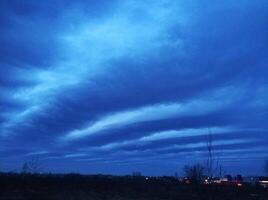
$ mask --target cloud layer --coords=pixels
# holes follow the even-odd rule
[[[214,152],[228,172],[235,173],[241,170],[247,173],[259,173],[268,154],[267,141],[268,93],[267,42],[268,3],[264,0],[254,1],[234,1],[228,0],[223,2],[175,0],[141,1],[128,0],[100,1],[59,1],[55,2],[22,1],[1,1],[0,6],[0,55],[0,160],[3,170],[14,170],[19,169],[23,161],[37,155],[46,169],[50,171],[93,173],[104,173],[123,174],[138,170],[153,175],[172,174],[186,164],[206,161],[206,140],[209,130],[213,135]],[[239,162],[245,166],[242,170]]]

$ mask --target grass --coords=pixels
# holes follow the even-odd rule
[[[0,176],[0,200],[181,200],[254,200],[268,200],[268,190],[259,187],[253,186],[236,187],[232,186],[206,185],[190,185],[184,184],[173,178],[169,177],[155,177],[147,180],[143,177],[120,176],[108,176],[100,175],[84,176],[75,174],[63,175],[47,175],[15,174],[5,174],[3,172]]]

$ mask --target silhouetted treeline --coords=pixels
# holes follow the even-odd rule
[[[178,200],[176,199],[191,200],[207,199],[224,200],[228,199],[231,200],[252,200],[256,199],[261,200],[268,200],[268,190],[258,187],[247,186],[239,188],[237,187],[219,186],[213,185],[188,185],[172,177],[148,177],[118,176],[92,175],[88,176],[76,174],[57,175],[53,174],[28,174],[0,173],[0,200],[52,200],[56,199],[73,200],[135,200]]]

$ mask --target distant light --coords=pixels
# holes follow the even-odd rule
[[[268,181],[259,181],[259,183],[268,183]]]

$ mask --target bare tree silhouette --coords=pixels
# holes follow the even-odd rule
[[[208,131],[209,131],[207,137],[207,150],[208,154],[207,163],[207,173],[209,177],[212,177],[213,175],[213,162],[214,164],[212,149],[213,146],[212,135],[210,128]]]
[[[32,157],[30,160],[25,162],[22,167],[22,173],[39,173],[41,170],[42,169],[41,166],[40,162],[38,157]]]
[[[212,132],[210,128],[208,129],[207,142],[206,141],[207,149],[207,153],[208,153],[206,170],[209,177],[212,177],[216,175],[221,176],[222,176],[223,167],[222,166],[220,163],[220,159],[219,157],[215,157],[213,151],[213,141]]]
[[[188,165],[184,166],[184,172],[187,177],[194,183],[199,183],[202,179],[203,173],[204,175],[204,168],[203,166],[199,164],[197,164],[190,166]]]

